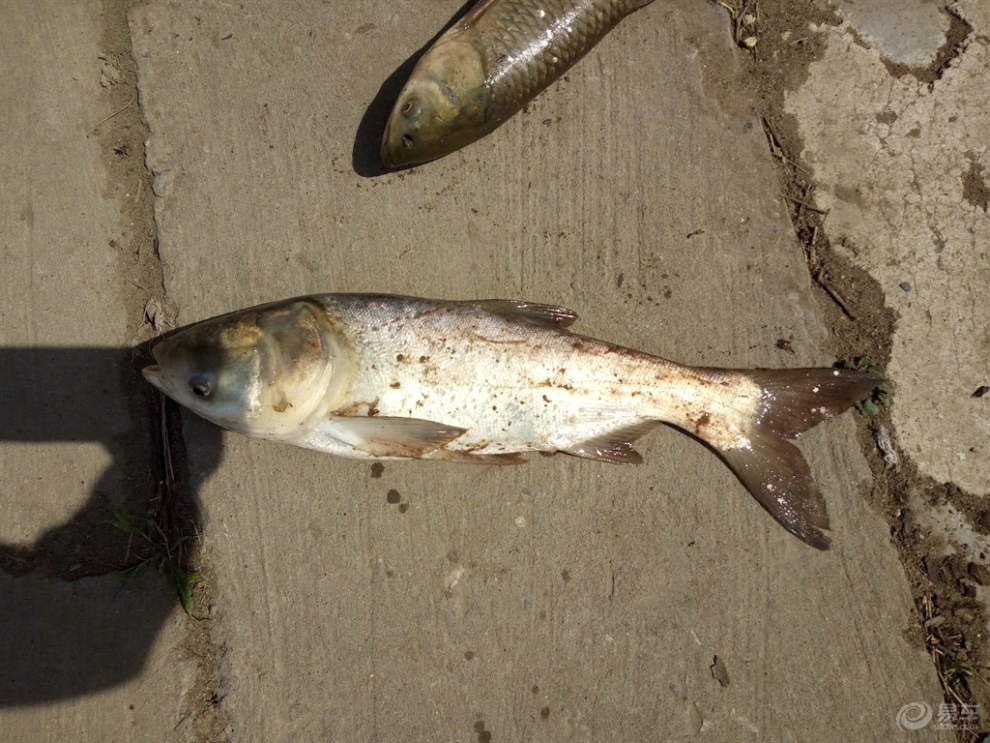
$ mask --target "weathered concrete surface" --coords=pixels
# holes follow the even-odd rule
[[[940,49],[944,44],[951,20],[938,3],[927,0],[901,0],[894,4],[886,0],[817,0],[819,4],[834,6],[842,16],[847,19],[861,39],[890,61],[910,67],[926,67],[933,62]]]
[[[630,739],[801,740],[813,729],[836,741],[896,737],[895,713],[903,704],[940,698],[930,661],[904,639],[912,600],[883,523],[858,497],[865,472],[848,417],[807,438],[806,448],[829,500],[836,540],[832,553],[816,554],[774,525],[710,453],[676,431],[657,431],[641,445],[647,464],[623,469],[559,456],[508,469],[388,463],[378,478],[367,465],[237,437],[225,437],[221,469],[203,486],[205,560],[214,596],[213,642],[222,649],[223,704],[234,740]],[[152,130],[147,163],[156,173],[156,213],[168,292],[184,323],[255,302],[314,291],[388,291],[449,297],[516,297],[567,304],[583,312],[582,331],[696,364],[777,366],[829,362],[802,255],[778,198],[776,178],[718,8],[694,2],[657,3],[626,22],[562,82],[484,142],[435,164],[370,180],[356,175],[351,162],[355,132],[379,85],[457,10],[457,2],[331,3],[274,8],[267,3],[180,2],[146,4],[131,15],[143,110]],[[194,479],[214,455],[206,423],[189,418],[184,429]],[[722,688],[709,669],[717,654],[732,681]],[[926,728],[911,740],[949,739],[952,733]],[[775,348],[779,338],[790,339],[794,354]]]
[[[941,482],[953,482],[972,494],[990,495],[990,416],[987,399],[972,396],[987,381],[990,357],[990,219],[987,212],[990,195],[990,113],[986,93],[987,72],[990,67],[990,6],[978,0],[953,4],[954,12],[973,26],[963,49],[934,84],[920,82],[912,76],[891,77],[878,51],[858,44],[849,25],[819,29],[829,38],[823,58],[811,65],[808,83],[787,95],[787,109],[797,117],[806,147],[804,154],[819,185],[819,206],[830,210],[827,227],[837,248],[876,278],[899,317],[889,370],[898,387],[891,413],[898,443],[924,473]]]
[[[107,530],[107,511],[127,498],[127,474],[142,449],[131,444],[145,437],[147,411],[124,390],[123,377],[130,369],[128,346],[141,308],[124,306],[120,253],[113,245],[125,230],[121,203],[108,181],[105,152],[94,129],[113,111],[102,83],[102,22],[98,4],[2,1],[0,11],[0,266],[0,584],[0,736],[5,742],[186,740],[182,723],[186,696],[196,686],[181,648],[187,633],[167,584],[159,579],[126,585],[119,574],[66,582],[46,576],[39,565],[68,576],[90,573],[90,551]]]

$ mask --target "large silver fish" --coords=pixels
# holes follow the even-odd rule
[[[437,40],[418,62],[398,98],[388,122],[381,149],[382,162],[389,167],[400,167],[436,159],[463,147],[491,132],[547,87],[596,45],[622,18],[653,0],[482,0]]]
[[[800,451],[786,440],[868,396],[879,380],[865,372],[838,369],[734,370],[692,368],[568,331],[577,314],[562,307],[505,300],[441,301],[398,296],[345,294],[302,297],[236,312],[180,329],[152,348],[158,365],[143,369],[147,380],[176,401],[218,425],[237,432],[349,457],[366,458],[417,458],[493,464],[518,464],[524,451],[557,452],[614,463],[640,463],[632,442],[661,423],[673,424],[714,448],[759,502],[787,529],[816,548],[828,548],[826,507]]]

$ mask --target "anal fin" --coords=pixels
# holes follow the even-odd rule
[[[502,466],[507,465],[517,465],[526,463],[527,459],[522,454],[516,453],[477,454],[471,452],[448,450],[444,450],[431,453],[430,458],[440,460],[461,463]]]
[[[597,437],[584,441],[562,450],[563,452],[579,457],[619,464],[642,464],[642,456],[634,449],[632,442],[654,429],[660,422],[655,420],[647,420],[632,425],[610,431]]]

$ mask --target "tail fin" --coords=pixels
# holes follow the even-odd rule
[[[797,369],[745,371],[746,375],[762,388],[762,406],[753,424],[749,446],[719,451],[720,455],[750,492],[773,517],[790,532],[817,549],[828,550],[831,540],[821,531],[830,527],[824,499],[813,479],[808,465],[799,449],[788,441],[827,418],[839,414],[869,395],[881,380],[866,372],[842,369],[803,368]]]

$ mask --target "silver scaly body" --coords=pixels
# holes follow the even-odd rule
[[[251,308],[190,326],[157,343],[153,352],[160,365],[144,369],[149,381],[185,406],[230,430],[348,457],[432,459],[493,464],[519,464],[525,451],[556,452],[616,463],[640,463],[632,442],[663,422],[684,430],[714,447],[749,490],[786,528],[817,547],[827,547],[825,506],[800,451],[786,440],[869,395],[878,380],[865,372],[833,369],[735,370],[693,368],[568,331],[577,315],[562,307],[507,300],[449,301],[382,295],[318,295]]]

